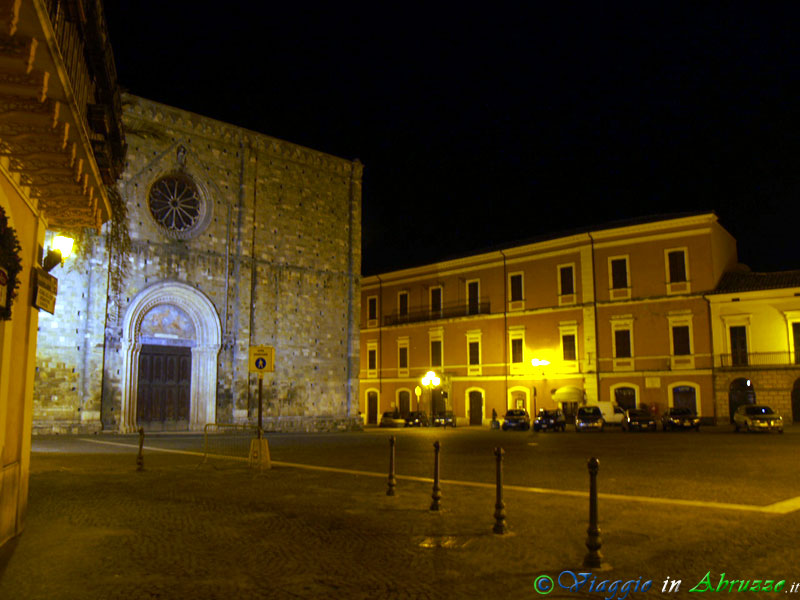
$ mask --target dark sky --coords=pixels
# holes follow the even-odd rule
[[[525,7],[495,3],[334,3],[230,1],[226,3],[136,0],[106,0],[106,12],[121,85],[130,92],[365,164],[363,199],[363,274],[373,274],[566,230],[646,215],[713,209],[739,242],[739,259],[756,271],[800,269],[797,231],[800,191],[800,3],[762,2],[528,2]]]

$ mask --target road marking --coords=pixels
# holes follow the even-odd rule
[[[788,514],[800,510],[800,496],[781,501],[765,506],[707,501],[602,493],[598,493],[598,498],[616,501],[679,506],[771,514]],[[386,478],[389,474],[358,470],[278,461],[272,460],[272,465],[283,467],[380,478]],[[586,498],[589,494],[584,491],[564,490],[513,485],[503,485],[504,491]],[[248,458],[211,454],[205,455],[201,452],[160,448],[145,445],[143,449],[160,452],[239,461],[247,463]],[[439,484],[488,489],[495,489],[497,484],[489,483],[442,479]],[[78,438],[85,442],[138,449],[138,445],[101,440]],[[433,478],[396,474],[396,479],[426,483],[433,483]]]

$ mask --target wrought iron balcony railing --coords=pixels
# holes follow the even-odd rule
[[[796,350],[794,353],[786,351],[772,352],[741,352],[729,354],[720,354],[716,356],[715,365],[720,368],[728,368],[733,369],[742,368],[772,366],[785,366],[796,365],[800,366],[800,351]]]
[[[476,302],[461,301],[453,303],[444,303],[439,310],[433,310],[429,307],[416,307],[403,314],[396,311],[383,317],[385,327],[386,326],[428,321],[472,315],[484,315],[490,313],[490,301],[486,298],[482,298]]]

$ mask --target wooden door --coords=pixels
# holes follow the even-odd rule
[[[139,374],[137,404],[137,421],[139,426],[151,431],[160,431],[187,430],[189,426],[191,371],[191,348],[186,347],[151,345],[143,345],[139,361]]]

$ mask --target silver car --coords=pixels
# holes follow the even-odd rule
[[[755,431],[777,431],[783,434],[783,420],[781,416],[773,411],[769,406],[763,405],[759,405],[745,404],[738,407],[733,416],[735,431],[738,432],[742,429],[748,432]]]

